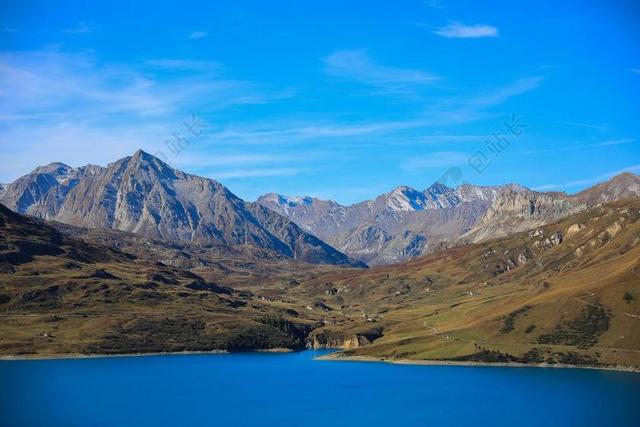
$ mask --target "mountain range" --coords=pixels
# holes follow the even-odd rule
[[[17,212],[78,227],[131,232],[149,239],[221,245],[229,247],[253,246],[293,259],[312,263],[359,267],[391,264],[460,244],[480,242],[537,227],[600,204],[640,195],[640,176],[625,173],[574,195],[557,192],[537,192],[517,184],[494,186],[461,185],[454,189],[437,182],[422,191],[402,185],[373,199],[346,206],[333,201],[309,197],[290,197],[274,193],[265,194],[252,203],[242,200],[217,181],[176,170],[152,155],[139,151],[104,167],[92,165],[74,168],[58,162],[39,167],[14,182],[0,186],[0,203]]]
[[[292,197],[269,193],[257,198],[259,203],[287,217],[309,232],[317,236],[349,256],[372,265],[390,264],[435,251],[454,244],[478,242],[507,235],[539,226],[603,203],[640,195],[640,176],[625,172],[608,181],[574,195],[557,192],[538,192],[516,184],[497,186],[480,186],[465,184],[453,189],[437,182],[423,191],[402,185],[373,199],[347,206],[341,205],[331,200],[322,200],[308,196]]]
[[[142,150],[104,167],[90,165],[74,169],[60,162],[41,167],[5,186],[0,192],[0,203],[17,212],[81,227],[111,229],[131,232],[153,239],[214,243],[232,246],[251,245],[267,249],[291,258],[316,263],[357,266],[361,265],[302,229],[285,217],[256,203],[243,201],[217,181],[181,172]]]

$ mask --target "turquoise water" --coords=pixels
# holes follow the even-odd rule
[[[192,426],[258,426],[281,425],[308,426],[485,426],[640,426],[640,374],[590,370],[488,367],[414,366],[379,363],[315,361],[318,351],[283,354],[250,353],[226,355],[186,355],[32,361],[0,361],[0,425],[13,427],[26,426]]]

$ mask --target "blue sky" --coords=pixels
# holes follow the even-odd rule
[[[71,165],[106,164],[142,148],[181,169],[221,181],[239,196],[249,199],[270,191],[294,195],[307,194],[351,204],[404,184],[422,189],[446,175],[450,186],[458,183],[497,184],[516,182],[536,189],[574,192],[625,170],[640,173],[640,29],[640,4],[635,1],[497,1],[401,1],[181,2],[171,5],[154,2],[2,2],[0,14],[0,182],[8,182],[42,164],[60,160]]]

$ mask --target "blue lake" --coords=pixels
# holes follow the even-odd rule
[[[267,426],[271,425],[330,426],[386,425],[409,426],[515,426],[640,426],[640,374],[574,369],[392,365],[381,363],[317,361],[312,359],[322,353],[309,351],[283,354],[251,353],[224,355],[190,355],[0,362],[0,426],[72,427],[103,426]]]

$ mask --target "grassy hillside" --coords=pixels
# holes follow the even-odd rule
[[[481,244],[462,246],[404,263],[365,271],[322,275],[304,284],[304,291],[310,296],[321,296],[326,305],[356,322],[363,320],[382,329],[383,336],[369,345],[345,351],[345,355],[370,356],[389,359],[541,362],[640,366],[640,200],[632,200],[599,207],[544,227]],[[328,335],[339,333],[342,326],[324,327]],[[322,328],[312,334],[323,334]]]
[[[345,355],[394,359],[587,364],[640,367],[640,200],[634,199],[601,206],[543,227],[480,244],[460,246],[404,263],[365,270],[312,266],[243,247],[227,253],[223,248],[182,245],[147,240],[114,231],[106,234],[80,230],[60,230],[42,222],[0,208],[0,354],[47,355],[75,353],[118,353],[222,349],[237,350],[270,348],[343,347]]]
[[[89,241],[68,237],[41,221],[19,215],[0,205],[0,355],[37,355],[154,352],[197,350],[239,350],[283,347],[301,348],[308,332],[316,323],[312,316],[300,316],[288,306],[269,304],[247,292],[234,290],[206,280],[192,272],[141,258]]]

